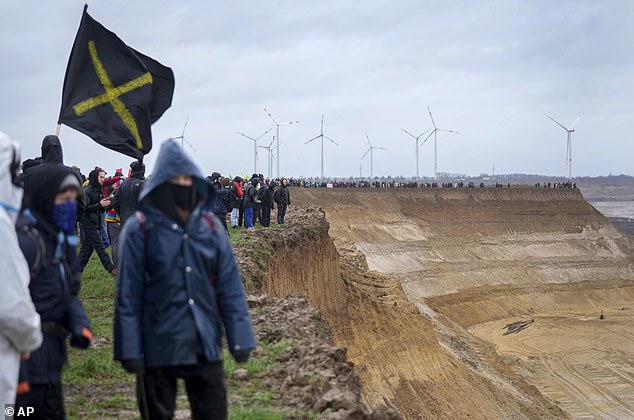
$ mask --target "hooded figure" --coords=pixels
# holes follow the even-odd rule
[[[116,269],[105,249],[102,239],[101,227],[104,222],[104,215],[107,207],[112,203],[104,198],[102,188],[104,178],[104,174],[103,170],[96,168],[89,173],[89,183],[84,189],[85,207],[81,217],[80,221],[84,234],[79,255],[80,266],[82,272],[87,264],[93,251],[96,251],[105,270],[116,275]]]
[[[130,164],[130,173],[128,179],[115,191],[112,203],[112,207],[119,213],[121,221],[121,226],[123,227],[125,223],[135,212],[139,210],[139,195],[145,181],[145,165],[141,162],[135,161]]]
[[[43,163],[58,164],[63,165],[63,152],[62,148],[61,143],[58,137],[54,135],[47,135],[43,140],[41,147],[41,155]]]
[[[222,186],[222,178],[221,174],[217,172],[213,172],[209,178],[211,186],[215,193],[215,199],[213,209],[214,214],[218,217],[222,224],[226,231],[227,229],[227,220],[226,222],[227,210],[229,205],[229,190]]]
[[[275,190],[274,195],[274,201],[278,204],[277,215],[277,224],[284,224],[285,214],[286,214],[287,206],[291,205],[290,197],[290,193],[288,188],[286,179],[282,179],[280,186]]]
[[[77,199],[80,189],[79,181],[71,169],[61,165],[44,164],[32,170],[33,186],[29,194],[30,207],[23,211],[17,223],[17,230],[20,246],[30,268],[30,294],[36,309],[40,316],[43,335],[42,345],[27,360],[23,361],[20,373],[20,383],[30,385],[18,392],[17,405],[21,407],[34,407],[36,414],[42,418],[64,418],[63,394],[61,380],[62,367],[66,360],[66,342],[69,334],[71,346],[86,349],[92,340],[88,318],[78,297],[81,274],[76,252],[77,241],[76,232],[76,221]]]
[[[261,219],[261,223],[263,227],[270,227],[270,221],[271,211],[273,208],[273,196],[275,189],[276,185],[275,181],[270,181],[269,185],[265,185],[261,188],[260,192],[261,202],[261,210],[262,214]]]
[[[39,347],[42,340],[40,325],[40,318],[35,309],[29,293],[29,268],[18,243],[15,225],[22,199],[22,190],[16,186],[20,157],[18,145],[12,142],[5,136],[0,133],[0,240],[3,246],[0,255],[0,266],[3,272],[0,280],[3,302],[0,306],[0,404],[15,404],[21,353],[25,356]]]
[[[141,212],[127,221],[122,231],[120,261],[115,302],[114,343],[114,356],[127,371],[137,373],[139,406],[143,418],[173,418],[177,378],[184,378],[194,418],[227,418],[227,406],[223,367],[222,334],[226,334],[229,350],[238,363],[245,362],[256,345],[240,275],[227,235],[211,211],[215,194],[198,168],[174,140],[162,144],[153,176],[148,180],[140,195]]]

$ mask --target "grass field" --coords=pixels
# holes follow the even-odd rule
[[[119,363],[114,361],[112,345],[115,283],[115,279],[104,270],[94,253],[82,277],[81,299],[90,319],[95,339],[94,345],[86,351],[69,349],[69,361],[63,373],[68,418],[133,418],[139,416],[136,404],[134,389],[135,377],[122,369]],[[276,357],[284,348],[285,342],[272,345],[262,345],[245,365],[237,367],[231,356],[225,351],[225,367],[230,407],[228,416],[232,419],[282,419],[291,415],[292,409],[271,406],[271,392],[264,389],[261,385],[261,377],[277,364]],[[189,408],[182,384],[180,384],[177,402],[177,418],[186,417]],[[232,379],[233,372],[239,368],[245,368],[249,374],[249,381],[237,381]],[[231,244],[240,244],[242,229],[231,229]],[[311,417],[311,413],[302,413]]]

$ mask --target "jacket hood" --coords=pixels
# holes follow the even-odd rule
[[[10,169],[16,158],[19,162],[19,148],[18,144],[13,142],[5,135],[0,132],[0,208],[4,208],[10,215],[14,222],[17,217],[22,199],[22,189],[15,186],[12,182],[11,170]]]
[[[63,165],[51,165],[44,164],[32,169],[31,175],[31,182],[27,194],[27,200],[30,209],[50,220],[52,218],[52,214],[55,198],[62,184],[70,174],[77,179],[73,170]]]
[[[214,194],[200,169],[182,149],[180,145],[174,140],[169,140],[162,143],[152,175],[146,183],[140,194],[139,199],[140,204],[143,205],[147,198],[154,190],[174,177],[182,174],[192,176],[196,190],[204,195],[205,206],[211,207],[211,199]]]
[[[99,169],[96,168],[91,171],[88,178],[89,180],[89,184],[96,187],[100,187],[100,185],[98,181],[98,176],[99,172],[103,172],[103,170]]]
[[[58,137],[54,135],[47,135],[43,140],[41,148],[41,152],[42,158],[45,163],[58,164],[63,164],[63,152],[61,143]]]
[[[145,165],[141,162],[137,161],[130,163],[130,167],[131,171],[129,177],[132,178],[144,179],[145,171]]]

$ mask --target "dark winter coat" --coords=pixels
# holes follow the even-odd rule
[[[129,178],[121,184],[121,186],[115,191],[112,203],[112,207],[119,213],[121,222],[122,227],[128,219],[133,216],[136,211],[139,210],[139,195],[145,181],[144,175],[145,171],[145,165],[136,162],[131,165],[132,171]]]
[[[89,184],[84,189],[84,194],[85,206],[80,219],[83,228],[100,228],[102,223],[102,218],[101,214],[105,212],[106,208],[101,206],[100,201],[104,198],[101,186],[98,181],[98,175],[101,170],[95,169],[89,173]]]
[[[245,193],[244,202],[244,208],[253,208],[257,199],[257,191],[255,187],[257,185],[257,181],[254,181],[248,185],[247,189]]]
[[[229,200],[229,189],[223,187],[217,183],[213,183],[212,188],[215,193],[215,199],[213,207],[213,212],[220,217],[226,217],[226,213],[228,212]]]
[[[240,208],[242,205],[244,193],[242,189],[242,180],[240,177],[236,177],[232,183],[230,187],[230,192],[231,208]]]
[[[162,146],[156,163],[155,174],[146,184],[140,196],[140,205],[146,219],[142,226],[137,217],[132,218],[125,224],[121,237],[120,265],[116,292],[114,335],[114,356],[116,360],[142,360],[147,367],[197,364],[200,360],[217,361],[222,359],[222,324],[227,337],[230,352],[234,354],[254,349],[256,345],[239,271],[225,231],[217,218],[210,213],[214,194],[200,171],[175,141],[167,141]],[[151,192],[178,174],[192,174],[198,193],[204,198],[192,213],[186,224],[182,226],[152,206]]]
[[[279,204],[280,204],[291,205],[290,194],[288,187],[287,187],[282,184],[275,190],[274,197],[274,201]]]
[[[266,185],[263,186],[260,191],[260,198],[262,202],[262,206],[265,207],[272,207],[273,205],[273,197],[276,185],[276,183],[275,182],[271,182],[268,186]]]
[[[40,315],[44,333],[43,345],[24,363],[29,382],[36,384],[61,383],[61,369],[66,360],[66,339],[63,335],[69,332],[71,336],[71,345],[85,347],[89,343],[78,344],[77,339],[84,336],[83,328],[90,330],[88,318],[78,297],[81,274],[76,250],[77,236],[67,236],[57,230],[52,221],[52,205],[58,187],[71,170],[61,165],[42,165],[42,171],[37,174],[47,176],[38,180],[31,190],[29,200],[31,207],[23,212],[17,221],[16,228],[21,249],[31,269],[35,267],[38,256],[42,257],[39,270],[33,272],[30,284],[31,297],[37,311]],[[46,327],[54,323],[62,335],[51,334]]]

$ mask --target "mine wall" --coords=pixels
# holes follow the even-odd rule
[[[420,312],[404,293],[398,281],[388,275],[369,270],[365,255],[350,241],[330,237],[330,227],[323,212],[315,208],[291,210],[285,238],[274,240],[263,268],[266,273],[261,284],[263,291],[273,296],[283,296],[293,293],[302,293],[331,326],[335,344],[347,348],[348,356],[361,380],[363,402],[371,409],[386,406],[393,408],[405,418],[437,418],[441,417],[462,418],[561,418],[567,415],[546,399],[533,387],[516,374],[494,355],[458,354],[450,352],[440,343],[438,331],[431,319]],[[451,340],[458,346],[468,347],[459,337],[452,336]],[[293,215],[298,211],[302,213],[301,218]],[[289,228],[294,232],[288,236]]]

